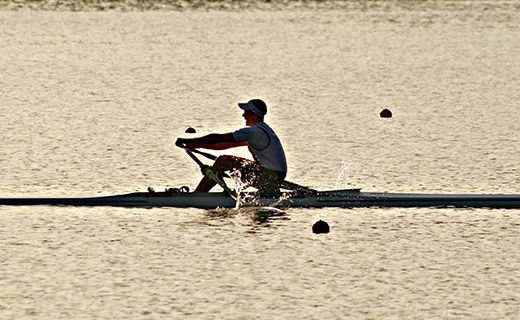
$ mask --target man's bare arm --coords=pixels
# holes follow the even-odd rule
[[[202,137],[186,139],[182,138],[177,138],[176,145],[180,147],[192,148],[193,149],[200,148],[216,150],[221,150],[235,147],[244,146],[248,146],[246,141],[239,142],[235,140],[232,133],[228,133],[224,134],[210,134]]]

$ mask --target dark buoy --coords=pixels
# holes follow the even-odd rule
[[[329,233],[330,229],[330,228],[326,221],[320,220],[313,225],[312,229],[313,233],[318,234],[325,233]]]
[[[383,118],[391,118],[392,116],[392,112],[388,109],[384,108],[386,109],[383,109],[380,113],[380,117]]]
[[[185,133],[190,133],[188,134],[196,133],[196,131],[193,127],[189,126],[191,127],[186,128]]]

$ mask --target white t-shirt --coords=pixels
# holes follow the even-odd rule
[[[233,136],[237,142],[246,141],[248,142],[249,149],[253,156],[260,166],[268,169],[283,172],[287,172],[287,165],[284,151],[280,141],[272,129],[265,122],[259,122],[251,127],[246,127],[233,132]]]

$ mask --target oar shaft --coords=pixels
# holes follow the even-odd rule
[[[224,191],[236,201],[238,201],[238,197],[236,193],[227,186],[224,181],[217,176],[209,167],[205,167],[208,169],[204,170],[203,169],[203,174],[208,177],[210,178],[221,187],[225,190]],[[196,162],[201,169],[201,170],[206,166],[193,154],[192,150],[186,149],[185,148],[186,153],[190,156],[190,158]]]
[[[218,157],[211,154],[204,152],[194,149],[192,151],[201,155],[202,155],[211,160],[216,160],[217,158]]]
[[[202,168],[204,165],[193,153],[194,150],[185,149],[186,153],[189,155],[192,160],[193,160]]]

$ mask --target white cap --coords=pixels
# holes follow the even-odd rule
[[[262,100],[258,99],[253,99],[251,100],[250,100],[246,103],[238,103],[238,106],[245,111],[250,111],[262,117],[267,113],[267,107],[265,103]]]

